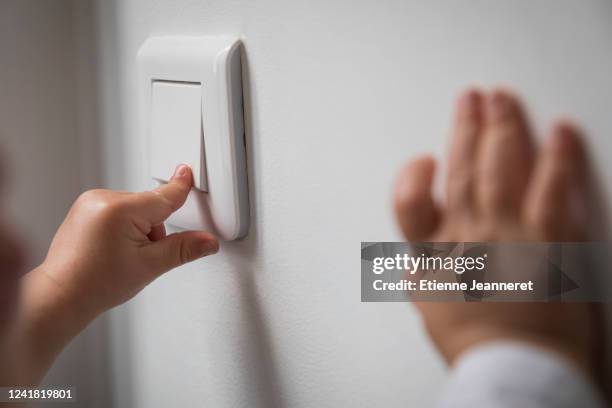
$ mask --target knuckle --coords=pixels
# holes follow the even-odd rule
[[[167,196],[167,192],[166,194],[165,191],[158,188],[158,189],[153,190],[145,193],[152,195],[155,199],[159,201],[162,206],[166,207],[166,209],[170,212],[174,212],[179,207],[172,202]]]
[[[472,197],[474,181],[472,176],[468,174],[455,173],[451,175],[447,188],[447,195],[449,207],[452,210],[459,209],[461,210],[470,208],[472,204]]]
[[[436,226],[438,220],[437,215],[433,207],[427,207],[421,206],[419,211],[408,210],[402,215],[398,216],[401,229],[407,239],[411,241],[417,241],[427,239],[435,232]]]
[[[190,262],[193,258],[194,253],[191,247],[186,240],[180,238],[177,242],[177,252],[180,265]]]
[[[82,193],[77,200],[77,205],[85,210],[96,218],[106,219],[116,217],[124,212],[126,205],[126,201],[121,199],[117,194],[109,190],[99,189],[94,189]]]
[[[102,199],[107,194],[107,190],[99,189],[92,189],[81,193],[77,200],[77,202],[84,203],[89,203],[98,201]]]
[[[528,212],[527,217],[527,223],[533,228],[534,228],[538,235],[543,238],[553,237],[559,234],[560,223],[558,211],[553,208],[545,208],[540,206]]]
[[[478,196],[481,209],[486,213],[502,215],[516,215],[520,210],[520,203],[518,197],[522,197],[522,191],[515,186],[501,181],[497,182],[491,179],[480,181],[478,188]]]
[[[464,226],[462,236],[462,240],[467,241],[482,241],[486,242],[495,241],[499,240],[501,238],[499,233],[500,227],[499,220],[482,219],[478,227],[473,229],[466,226]]]
[[[417,212],[425,207],[426,201],[425,197],[421,194],[414,192],[407,192],[409,193],[399,195],[396,200],[396,207],[398,211],[410,213]]]

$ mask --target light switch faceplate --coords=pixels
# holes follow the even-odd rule
[[[158,183],[167,182],[175,167],[182,163],[190,165],[194,175],[194,185],[184,206],[167,219],[167,223],[181,228],[211,231],[227,241],[246,236],[249,224],[249,207],[244,135],[242,92],[242,73],[240,61],[240,41],[235,37],[225,36],[192,37],[168,36],[148,38],[138,52],[140,83],[141,124],[143,135],[143,143],[146,148],[150,176]]]

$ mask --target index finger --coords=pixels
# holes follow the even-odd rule
[[[181,163],[176,169],[170,181],[153,190],[140,193],[136,193],[136,204],[140,215],[147,219],[153,226],[161,223],[184,204],[186,200],[193,183],[192,173],[190,167]]]

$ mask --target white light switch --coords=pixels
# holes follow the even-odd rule
[[[178,164],[185,163],[192,168],[195,188],[206,192],[206,181],[202,132],[201,85],[196,83],[161,81],[153,81],[152,86],[152,101],[151,128],[152,148],[151,167],[152,177],[163,182],[167,182]]]
[[[182,36],[149,37],[138,51],[142,140],[150,175],[155,184],[166,183],[177,165],[185,163],[193,168],[194,184],[183,206],[172,214],[165,222],[177,228],[211,231],[226,240],[240,239],[248,233],[250,213],[243,112],[241,41],[234,35],[215,35],[202,37]]]

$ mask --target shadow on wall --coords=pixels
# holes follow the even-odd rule
[[[80,135],[82,167],[86,184],[84,189],[99,188],[123,188],[125,183],[127,153],[125,148],[123,131],[124,115],[123,103],[119,81],[103,81],[102,72],[111,72],[116,79],[123,73],[118,59],[120,44],[117,7],[116,1],[79,0],[72,1],[77,29],[77,69],[79,104],[78,119]],[[98,407],[134,407],[133,383],[134,379],[131,357],[133,353],[133,344],[131,332],[131,310],[124,306],[119,313],[112,311],[101,316],[83,334],[86,352],[75,356],[86,360],[96,356],[97,368],[85,371],[91,379],[86,390],[87,400],[82,400],[83,390],[77,390],[79,406]],[[109,156],[113,157],[112,165],[105,164]]]
[[[228,257],[234,269],[241,273],[235,274],[240,291],[242,318],[238,320],[247,325],[245,336],[251,339],[251,345],[253,349],[249,355],[252,360],[248,366],[259,368],[257,374],[249,377],[256,380],[257,401],[252,401],[252,406],[263,407],[284,407],[280,380],[270,330],[261,304],[256,282],[257,275],[256,258],[258,246],[258,207],[256,191],[258,191],[254,175],[257,171],[258,165],[256,160],[253,122],[252,85],[249,74],[249,59],[244,46],[241,46],[241,53],[246,154],[250,207],[250,229],[246,238],[226,246]]]

